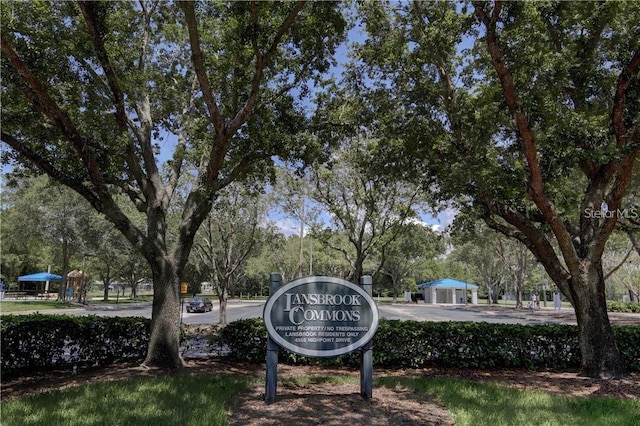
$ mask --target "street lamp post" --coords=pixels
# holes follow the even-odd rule
[[[312,276],[313,274],[313,241],[310,236],[310,241],[309,248],[310,246],[309,253],[310,260],[309,269],[309,275]]]
[[[304,247],[303,243],[304,233],[304,218],[305,200],[303,195],[301,202],[300,226],[300,233],[299,238],[300,236],[299,257],[299,264],[298,277],[302,277],[303,275],[304,251],[303,253]]]

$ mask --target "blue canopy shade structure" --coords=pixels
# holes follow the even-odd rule
[[[477,294],[478,286],[476,285],[448,278],[418,284],[418,288],[422,290],[425,302],[432,304],[438,303],[467,304],[467,293],[470,289],[472,293],[472,304],[477,304]]]
[[[18,281],[33,282],[58,281],[62,280],[62,276],[45,272],[41,272],[32,274],[18,277]]]
[[[61,281],[63,277],[62,276],[46,272],[41,272],[18,277],[19,285],[19,290],[23,291],[27,294],[36,296],[46,294],[47,299],[49,296],[49,282],[56,281]]]

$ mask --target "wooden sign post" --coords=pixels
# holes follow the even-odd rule
[[[268,404],[275,402],[277,391],[277,372],[278,356],[279,346],[268,336],[267,341],[266,370],[265,401]],[[270,284],[269,293],[270,297],[277,291],[280,285],[281,277],[280,273],[272,273],[270,277]]]
[[[371,339],[362,348],[360,373],[361,381],[361,395],[365,400],[369,400],[372,398],[373,378],[373,344]],[[363,276],[361,279],[361,284],[365,292],[371,297],[372,295],[372,276]]]

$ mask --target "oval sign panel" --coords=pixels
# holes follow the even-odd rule
[[[333,357],[351,352],[361,347],[372,339],[377,329],[379,317],[378,310],[373,299],[359,286],[340,278],[316,276],[298,279],[279,288],[268,300],[264,309],[263,317],[268,334],[279,346],[298,354],[313,357]]]

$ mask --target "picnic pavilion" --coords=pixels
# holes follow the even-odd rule
[[[478,286],[473,284],[455,280],[450,278],[445,278],[437,280],[418,284],[418,288],[422,291],[425,303],[430,304],[465,304],[470,292],[471,292],[471,304],[478,304]]]

